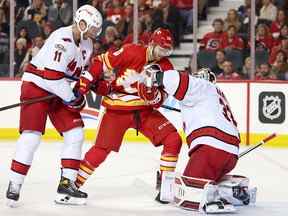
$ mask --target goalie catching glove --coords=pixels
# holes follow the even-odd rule
[[[161,106],[163,102],[166,97],[166,93],[161,90],[158,88],[154,86],[150,88],[151,87],[147,87],[144,83],[138,83],[137,90],[138,88],[138,95],[145,101],[147,105],[150,105],[156,108],[157,108]]]

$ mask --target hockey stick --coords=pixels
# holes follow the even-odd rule
[[[167,109],[172,111],[181,112],[181,110],[176,108],[165,105],[161,105],[162,108]]]
[[[23,101],[19,103],[14,104],[2,107],[0,107],[0,111],[2,111],[17,107],[23,105],[35,103],[44,101],[49,100],[58,96],[54,95],[49,95],[47,96],[41,97],[28,100]]]
[[[240,153],[238,158],[239,158],[245,155],[251,151],[266,143],[267,142],[276,137],[276,133],[274,133],[270,135],[262,140],[257,144],[256,145],[251,147]]]

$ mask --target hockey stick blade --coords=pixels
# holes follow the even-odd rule
[[[181,110],[176,108],[165,105],[161,105],[162,108],[167,109],[172,111],[181,112]]]
[[[49,95],[47,96],[32,99],[30,100],[26,100],[19,103],[14,104],[2,107],[0,107],[0,111],[2,111],[10,109],[23,105],[35,103],[43,101],[49,100],[58,96],[54,95]]]
[[[249,148],[239,154],[239,158],[245,155],[251,151],[266,143],[267,142],[276,137],[276,133],[274,133],[265,138],[257,144],[256,145]]]

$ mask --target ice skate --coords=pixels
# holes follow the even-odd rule
[[[11,207],[12,208],[17,207],[20,194],[21,186],[23,185],[14,183],[11,181],[10,180],[9,184],[6,194],[7,202],[7,206]]]
[[[57,190],[57,197],[56,195],[55,203],[59,204],[74,205],[82,205],[86,204],[86,200],[88,196],[87,193],[80,191],[76,186],[74,182],[69,179],[62,176]]]

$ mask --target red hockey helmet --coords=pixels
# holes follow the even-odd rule
[[[150,40],[151,43],[158,45],[162,48],[168,49],[172,49],[173,45],[173,38],[171,32],[167,29],[161,28],[157,28],[152,34]]]
[[[150,43],[154,48],[154,56],[156,56],[156,58],[160,58],[171,55],[171,54],[173,50],[173,42],[172,35],[168,29],[161,28],[157,28],[152,34],[150,39]]]

